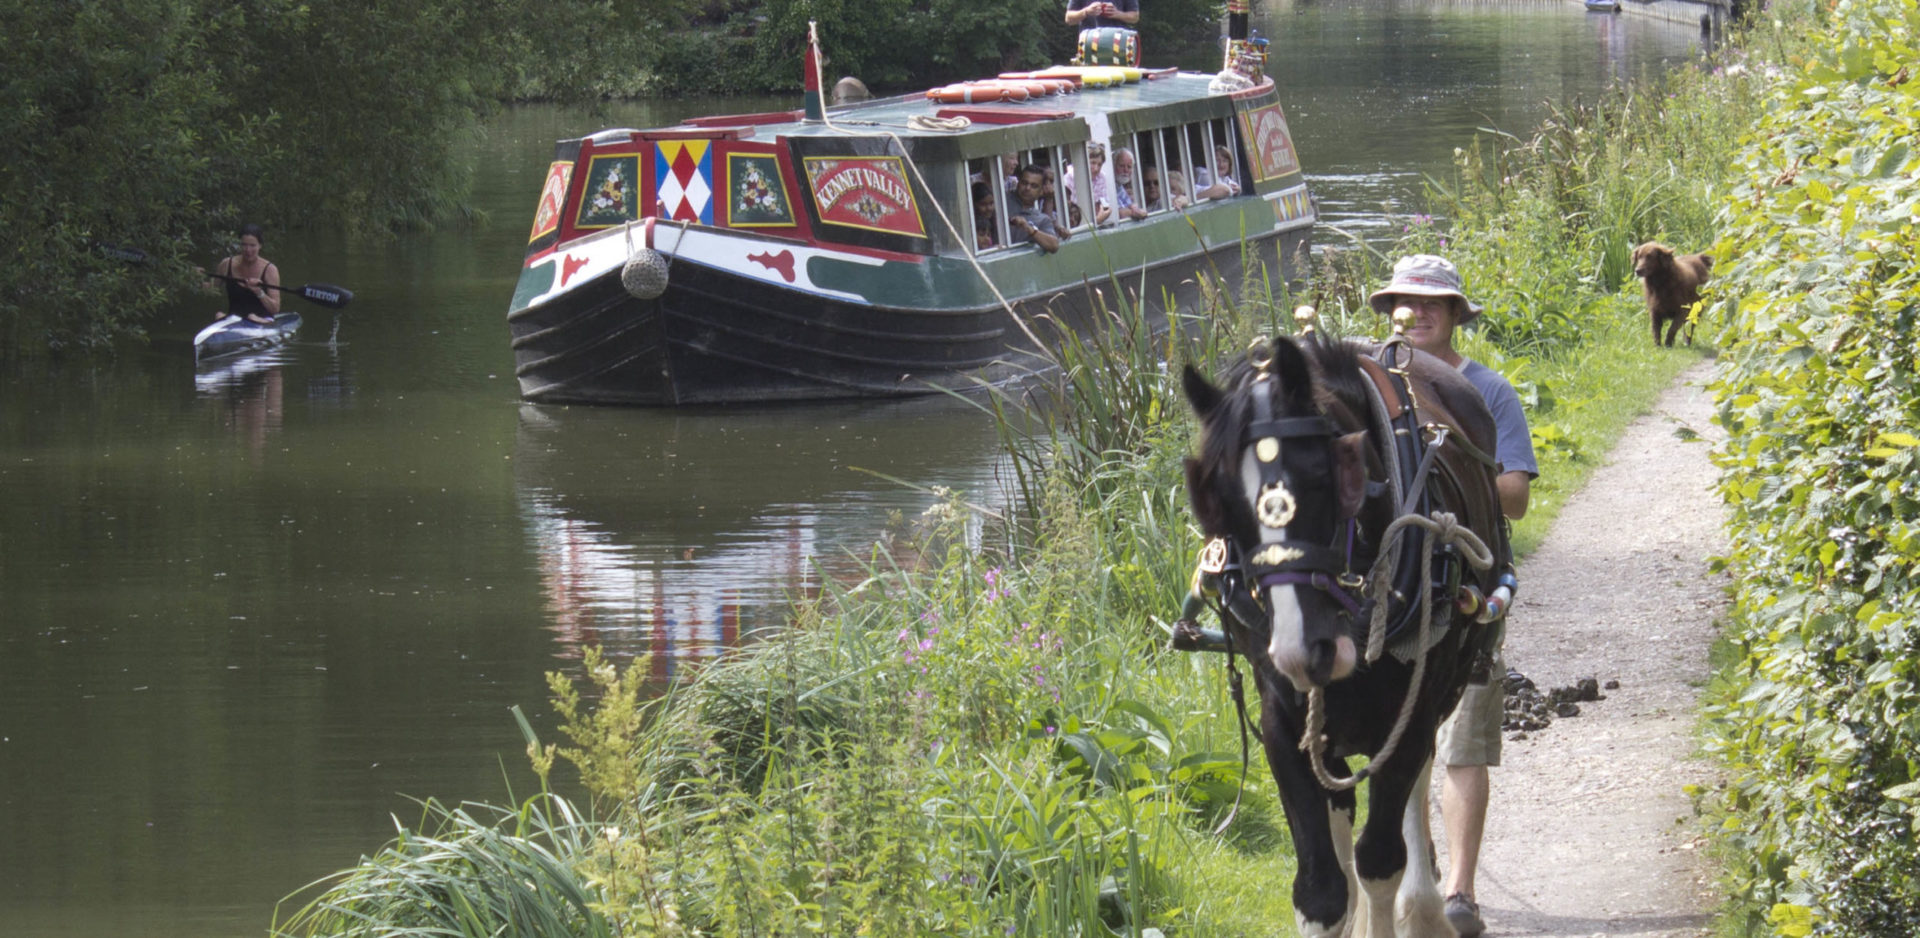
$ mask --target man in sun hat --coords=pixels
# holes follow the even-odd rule
[[[1516,521],[1527,512],[1531,480],[1539,475],[1525,413],[1512,385],[1496,372],[1461,355],[1452,344],[1456,329],[1478,318],[1484,309],[1464,295],[1461,275],[1452,263],[1436,255],[1416,254],[1396,262],[1389,285],[1370,295],[1370,304],[1383,315],[1404,307],[1413,313],[1404,334],[1414,346],[1456,367],[1483,396],[1496,423],[1497,488],[1503,513]],[[1475,899],[1474,882],[1490,793],[1488,767],[1500,764],[1505,668],[1499,654],[1504,635],[1504,620],[1493,644],[1494,660],[1486,683],[1467,685],[1457,708],[1439,732],[1434,760],[1445,768],[1441,802],[1445,838],[1448,845],[1448,868],[1443,884],[1446,917],[1462,938],[1473,938],[1486,930]]]

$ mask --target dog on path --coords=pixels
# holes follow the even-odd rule
[[[1694,332],[1689,310],[1700,300],[1700,288],[1709,278],[1713,260],[1708,254],[1677,255],[1670,247],[1656,242],[1647,242],[1635,248],[1632,254],[1633,269],[1636,276],[1642,279],[1655,344],[1671,347],[1681,324],[1687,324],[1686,345],[1691,345]],[[1667,326],[1664,342],[1661,333],[1663,323]]]

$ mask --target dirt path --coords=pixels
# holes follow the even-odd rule
[[[1639,938],[1697,938],[1707,933],[1715,897],[1683,785],[1711,779],[1711,766],[1695,758],[1695,701],[1706,677],[1715,619],[1725,612],[1724,579],[1708,572],[1707,558],[1726,551],[1707,442],[1721,438],[1702,384],[1710,372],[1705,363],[1689,370],[1626,434],[1585,488],[1570,499],[1540,548],[1519,567],[1522,590],[1511,617],[1506,660],[1545,690],[1588,677],[1619,681],[1619,688],[1523,741],[1507,741],[1503,766],[1492,770],[1492,801],[1477,889],[1490,936],[1635,936]],[[1682,426],[1701,435],[1690,443],[1675,436]]]

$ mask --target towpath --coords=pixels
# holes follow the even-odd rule
[[[1711,365],[1695,365],[1626,431],[1605,464],[1565,506],[1541,546],[1519,566],[1522,589],[1512,615],[1506,648],[1507,664],[1531,677],[1543,691],[1589,677],[1620,682],[1602,701],[1581,704],[1582,713],[1505,745],[1504,765],[1492,771],[1492,801],[1477,889],[1490,938],[1621,936],[1640,938],[1699,938],[1708,934],[1717,897],[1697,822],[1683,785],[1712,783],[1713,768],[1697,756],[1696,703],[1708,673],[1708,649],[1726,609],[1725,578],[1708,571],[1708,558],[1725,552],[1722,505],[1710,488],[1716,476],[1707,452],[1719,435],[1704,388]]]

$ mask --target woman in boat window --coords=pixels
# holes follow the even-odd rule
[[[1194,202],[1185,174],[1178,169],[1168,170],[1166,175],[1168,196],[1170,207],[1175,210],[1182,210],[1190,206]]]
[[[1106,148],[1100,143],[1089,143],[1088,148],[1088,158],[1089,174],[1092,181],[1091,193],[1094,212],[1094,224],[1105,225],[1111,220],[1114,209],[1113,187],[1111,178],[1104,170],[1106,159]]]
[[[971,190],[973,202],[977,249],[991,248],[997,246],[997,225],[995,199],[991,186],[984,181],[972,182]]]
[[[1214,120],[1204,124],[1190,126],[1188,130],[1192,147],[1190,151],[1196,200],[1224,198],[1239,194],[1240,187],[1237,181],[1232,150],[1224,143],[1229,139],[1224,121]]]
[[[256,324],[272,324],[281,304],[276,286],[282,281],[274,264],[261,256],[264,231],[260,225],[248,223],[239,228],[239,254],[221,259],[213,274],[224,284],[228,299],[228,311],[215,313],[215,319],[237,314]]]

